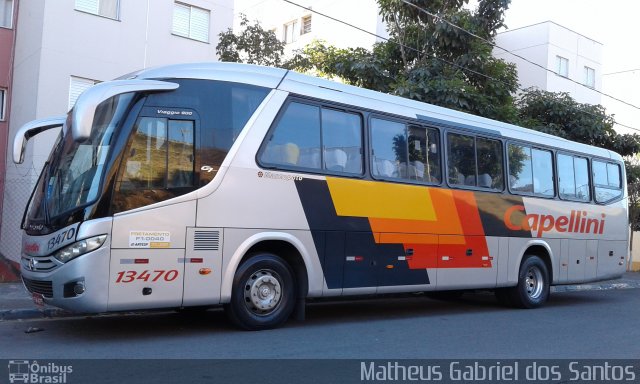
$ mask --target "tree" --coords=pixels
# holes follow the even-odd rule
[[[284,52],[285,43],[279,40],[273,31],[264,30],[257,20],[251,25],[245,14],[240,15],[241,20],[240,24],[242,31],[238,34],[234,34],[231,28],[226,31],[219,34],[219,42],[215,49],[220,61],[244,63],[271,66],[281,66]]]
[[[515,66],[492,56],[492,45],[497,29],[503,26],[504,14],[511,0],[481,0],[476,10],[472,11],[462,8],[469,0],[413,0],[410,6],[401,0],[378,0],[381,16],[387,24],[390,37],[388,41],[375,44],[373,49],[355,48],[339,49],[318,41],[304,48],[288,65],[297,70],[311,70],[321,75],[340,78],[347,83],[504,121],[514,122],[517,117],[512,96],[518,88]],[[451,23],[459,25],[476,36],[455,27]]]
[[[576,102],[567,92],[551,92],[530,88],[523,92],[516,103],[518,110],[519,124],[526,127],[565,138],[571,140],[612,150],[619,153],[623,156],[632,156],[640,151],[640,135],[634,134],[619,134],[613,129],[614,121],[613,116],[607,114],[605,108],[600,105],[585,104]]]

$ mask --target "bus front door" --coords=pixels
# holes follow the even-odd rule
[[[113,222],[108,311],[176,307],[181,306],[183,294],[186,228],[194,226],[196,206],[195,200],[121,215],[116,215]]]

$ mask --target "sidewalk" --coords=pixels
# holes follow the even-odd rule
[[[44,308],[38,308],[33,302],[30,295],[26,290],[21,283],[0,283],[0,321],[9,320],[21,320],[39,318],[48,318],[68,316],[72,316],[72,314],[61,309],[48,306]],[[627,272],[619,279],[600,282],[577,285],[556,286],[551,288],[551,292],[565,292],[620,289],[625,289],[640,288],[640,272]]]

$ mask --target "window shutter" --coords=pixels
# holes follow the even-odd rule
[[[5,27],[10,28],[12,27],[13,7],[13,0],[0,0],[0,27]]]
[[[99,9],[99,13],[100,15],[114,19],[118,19],[118,0],[100,0]]]
[[[77,10],[95,14],[99,14],[99,0],[75,0],[75,9]]]
[[[73,108],[75,104],[77,99],[80,95],[84,91],[95,84],[96,82],[92,80],[75,77],[71,77],[70,83],[69,98],[69,109]]]
[[[173,25],[172,32],[177,35],[185,37],[189,37],[189,28],[190,8],[186,6],[179,4],[175,4],[174,7],[173,21]]]
[[[210,41],[209,40],[209,11],[191,7],[191,20],[189,37],[198,40],[206,42]]]

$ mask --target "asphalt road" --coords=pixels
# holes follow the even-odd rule
[[[482,294],[467,295],[461,302],[439,302],[421,296],[309,304],[307,308],[307,319],[304,323],[291,322],[281,329],[258,332],[239,331],[229,325],[221,309],[197,314],[162,313],[138,315],[0,322],[0,359],[39,359],[222,358],[297,358],[406,359],[537,359],[640,358],[640,289],[621,289],[615,290],[555,293],[545,307],[534,310],[509,309],[498,306],[492,295]],[[29,328],[40,328],[39,332],[25,333]]]

